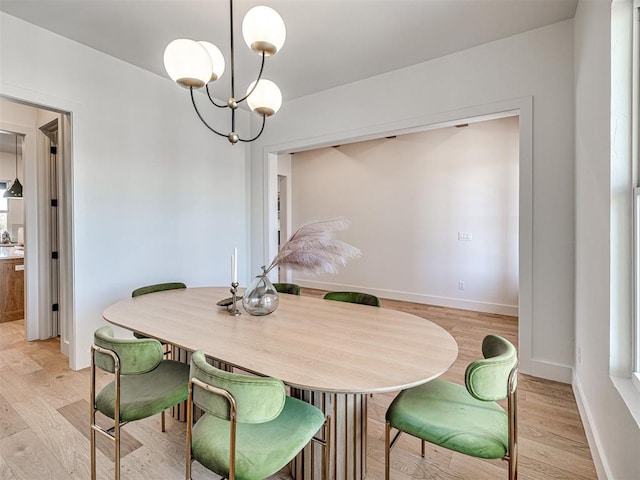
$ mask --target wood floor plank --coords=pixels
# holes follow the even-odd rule
[[[577,451],[564,447],[556,447],[538,440],[534,440],[525,436],[521,436],[519,443],[520,455],[525,458],[535,459],[539,462],[551,465],[557,464],[557,459],[562,458],[562,462],[558,466],[559,469],[565,471],[567,475],[571,475],[574,479],[578,480],[596,478],[595,468],[590,458],[586,458]]]
[[[28,426],[13,408],[7,400],[0,394],[0,439],[5,438],[28,428]],[[0,478],[4,478],[1,475]]]
[[[22,479],[54,480],[87,478],[78,475],[74,472],[66,470],[48,448],[42,448],[39,438],[32,430],[27,429],[0,440],[0,453],[17,479]]]
[[[89,418],[89,403],[85,400],[80,400],[64,406],[57,410],[74,428],[88,440],[90,435]],[[126,426],[120,430],[121,449],[120,454],[122,458],[142,446],[142,443],[129,433],[129,428]],[[114,453],[113,442],[107,438],[98,434],[96,437],[96,447],[100,451],[109,459],[114,460]],[[97,413],[96,421],[102,428],[108,428],[113,425],[113,421]],[[89,448],[89,444],[87,440],[87,448]]]
[[[15,480],[16,478],[8,464],[0,454],[0,479],[7,480]]]
[[[3,350],[2,359],[3,366],[15,370],[18,375],[22,375],[36,371],[42,368],[40,365],[27,356],[26,356],[17,348],[11,348]]]

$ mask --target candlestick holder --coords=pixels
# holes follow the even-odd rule
[[[232,303],[229,310],[229,314],[232,316],[238,316],[242,313],[238,310],[237,305],[237,289],[239,285],[237,282],[232,282],[230,291],[232,295]]]

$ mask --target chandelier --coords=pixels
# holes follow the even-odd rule
[[[256,140],[264,130],[266,118],[276,113],[282,104],[282,94],[275,83],[262,77],[266,57],[274,55],[282,48],[286,35],[285,25],[279,14],[268,6],[258,6],[249,10],[243,20],[242,31],[244,39],[248,47],[262,57],[257,79],[249,85],[244,96],[240,99],[236,99],[235,86],[233,0],[230,0],[230,31],[231,89],[230,96],[226,104],[218,104],[211,95],[208,85],[221,77],[225,69],[225,58],[217,47],[209,42],[184,39],[176,39],[167,46],[164,53],[164,66],[170,78],[180,86],[189,89],[193,106],[199,118],[208,129],[220,136],[225,137],[233,144],[239,142],[250,142]],[[194,90],[204,87],[210,101],[216,108],[229,108],[231,112],[231,132],[223,133],[215,129],[205,121],[199,110],[194,97]],[[262,117],[262,127],[255,137],[248,139],[241,138],[236,131],[236,111],[239,105],[245,100],[250,109]]]

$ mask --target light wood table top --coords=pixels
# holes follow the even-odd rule
[[[102,315],[109,323],[150,336],[190,351],[203,350],[206,354],[223,362],[257,374],[279,378],[292,387],[308,390],[338,393],[375,393],[399,390],[424,383],[444,373],[457,358],[458,345],[448,332],[431,321],[400,311],[295,295],[281,294],[279,308],[268,316],[251,316],[242,309],[242,315],[235,317],[229,315],[226,309],[216,306],[216,302],[230,295],[227,287],[202,287],[158,292],[120,301],[108,307]]]

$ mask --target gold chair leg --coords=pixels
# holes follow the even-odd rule
[[[165,432],[165,411],[162,411],[161,414],[161,431],[164,432]]]
[[[331,417],[332,416],[328,415],[325,420],[326,432],[325,438],[323,466],[324,473],[324,480],[329,480],[330,457],[331,447]]]
[[[388,420],[385,425],[385,480],[390,480],[390,457],[391,445],[390,447],[391,426]]]
[[[507,460],[508,464],[508,476],[509,480],[517,480],[517,445],[514,445],[513,451],[511,451]]]
[[[91,470],[91,480],[96,480],[96,433],[94,428],[95,422],[95,371],[94,354],[92,348],[91,355],[91,371],[90,400],[90,448]]]
[[[425,443],[427,443],[423,440],[421,440],[421,457],[424,458],[425,456]]]
[[[191,480],[192,453],[191,448],[192,424],[193,400],[193,386],[191,382],[189,382],[188,389],[187,409],[186,416],[186,480]]]
[[[91,459],[91,480],[96,480],[96,433],[92,426],[90,429],[90,437]],[[92,419],[91,426],[94,422]]]
[[[114,434],[115,432],[115,480],[120,480],[120,425],[116,420]]]

